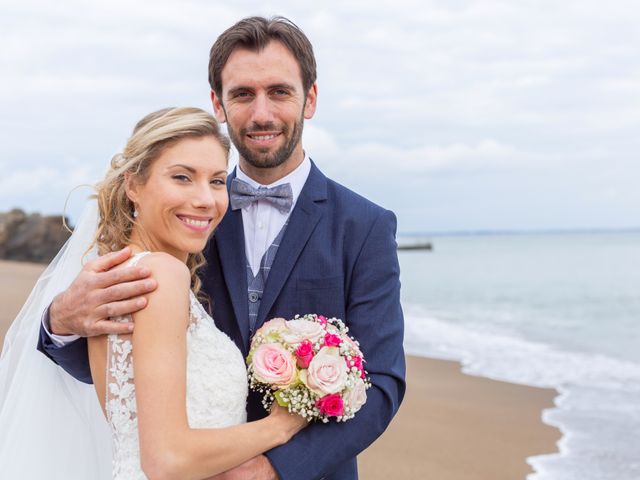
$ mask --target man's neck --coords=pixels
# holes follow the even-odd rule
[[[297,149],[291,156],[291,157],[281,164],[275,167],[267,168],[257,168],[249,164],[241,157],[239,159],[239,168],[251,179],[262,185],[270,185],[285,177],[298,168],[302,163],[305,157],[304,151],[301,148],[298,152]]]

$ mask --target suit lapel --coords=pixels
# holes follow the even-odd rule
[[[311,170],[289,219],[289,223],[277,252],[266,283],[257,318],[256,329],[266,320],[266,316],[280,293],[294,266],[299,256],[324,212],[323,202],[327,197],[326,179],[312,161]]]
[[[218,251],[222,270],[227,288],[229,292],[235,314],[245,345],[248,344],[249,326],[247,296],[247,272],[242,214],[241,210],[232,211],[230,206],[214,235]],[[235,171],[229,176],[228,185],[235,176]]]

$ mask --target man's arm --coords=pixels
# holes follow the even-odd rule
[[[86,383],[91,383],[85,337],[69,342],[62,346],[56,345],[45,327],[45,324],[53,335],[77,335],[84,337],[107,334],[120,334],[131,333],[133,325],[129,323],[110,322],[109,317],[131,314],[145,307],[147,301],[142,295],[153,291],[157,285],[153,278],[148,278],[151,272],[148,268],[142,267],[114,268],[129,259],[131,254],[130,247],[108,254],[87,263],[69,287],[55,298],[44,315],[37,346],[39,350],[75,378]]]
[[[270,462],[265,455],[259,455],[230,470],[205,480],[278,480],[278,476]]]
[[[310,426],[284,445],[271,450],[265,454],[282,480],[316,479],[328,474],[369,446],[386,428],[397,411],[405,393],[405,363],[403,347],[404,324],[400,301],[399,268],[395,238],[396,220],[392,212],[384,211],[375,221],[357,258],[347,294],[346,321],[352,334],[361,344],[372,386],[367,392],[367,402],[354,418],[344,423],[315,424]]]

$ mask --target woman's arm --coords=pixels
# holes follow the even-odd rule
[[[155,253],[144,258],[139,262],[149,267],[158,283],[158,289],[148,295],[148,306],[135,314],[135,329],[133,335],[133,355],[142,469],[150,479],[180,478],[185,479],[202,479],[230,469],[263,452],[286,442],[306,424],[302,418],[278,409],[265,419],[236,426],[217,429],[191,429],[188,425],[186,406],[186,332],[189,320],[189,296],[190,274],[185,264],[167,254]]]

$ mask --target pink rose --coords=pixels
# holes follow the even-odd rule
[[[252,359],[253,371],[255,378],[259,381],[267,384],[281,386],[281,387],[288,386],[296,380],[297,370],[295,365],[296,361],[292,354],[279,344],[271,343],[260,345],[255,351]]]
[[[362,406],[366,401],[367,397],[366,392],[366,387],[364,381],[360,379],[357,379],[354,385],[344,393],[344,402],[346,405],[346,407],[350,413],[356,413]]]
[[[331,333],[327,333],[324,338],[324,345],[330,347],[335,347],[340,346],[341,342],[342,344],[342,339],[337,335]]]
[[[304,340],[298,347],[295,352],[298,367],[303,368],[307,368],[314,356],[313,348],[313,344],[308,340]]]
[[[285,342],[289,344],[295,344],[300,343],[305,340],[315,342],[324,336],[324,328],[319,323],[302,319],[294,319],[285,322],[285,327],[283,330],[281,335]]]
[[[317,317],[316,317],[318,321],[322,326],[326,326],[328,322],[326,317],[322,315],[317,315]]]
[[[343,415],[344,410],[344,406],[343,401],[339,394],[330,394],[316,400],[316,405],[319,409],[321,413],[330,416],[339,416]]]
[[[344,388],[347,378],[347,366],[343,359],[340,355],[338,347],[323,347],[314,357],[311,361],[307,369],[300,372],[300,378],[310,390],[317,394],[322,396],[339,392]]]
[[[255,335],[259,335],[266,336],[273,331],[284,329],[283,328],[286,322],[285,318],[274,318],[264,323],[256,332]]]

